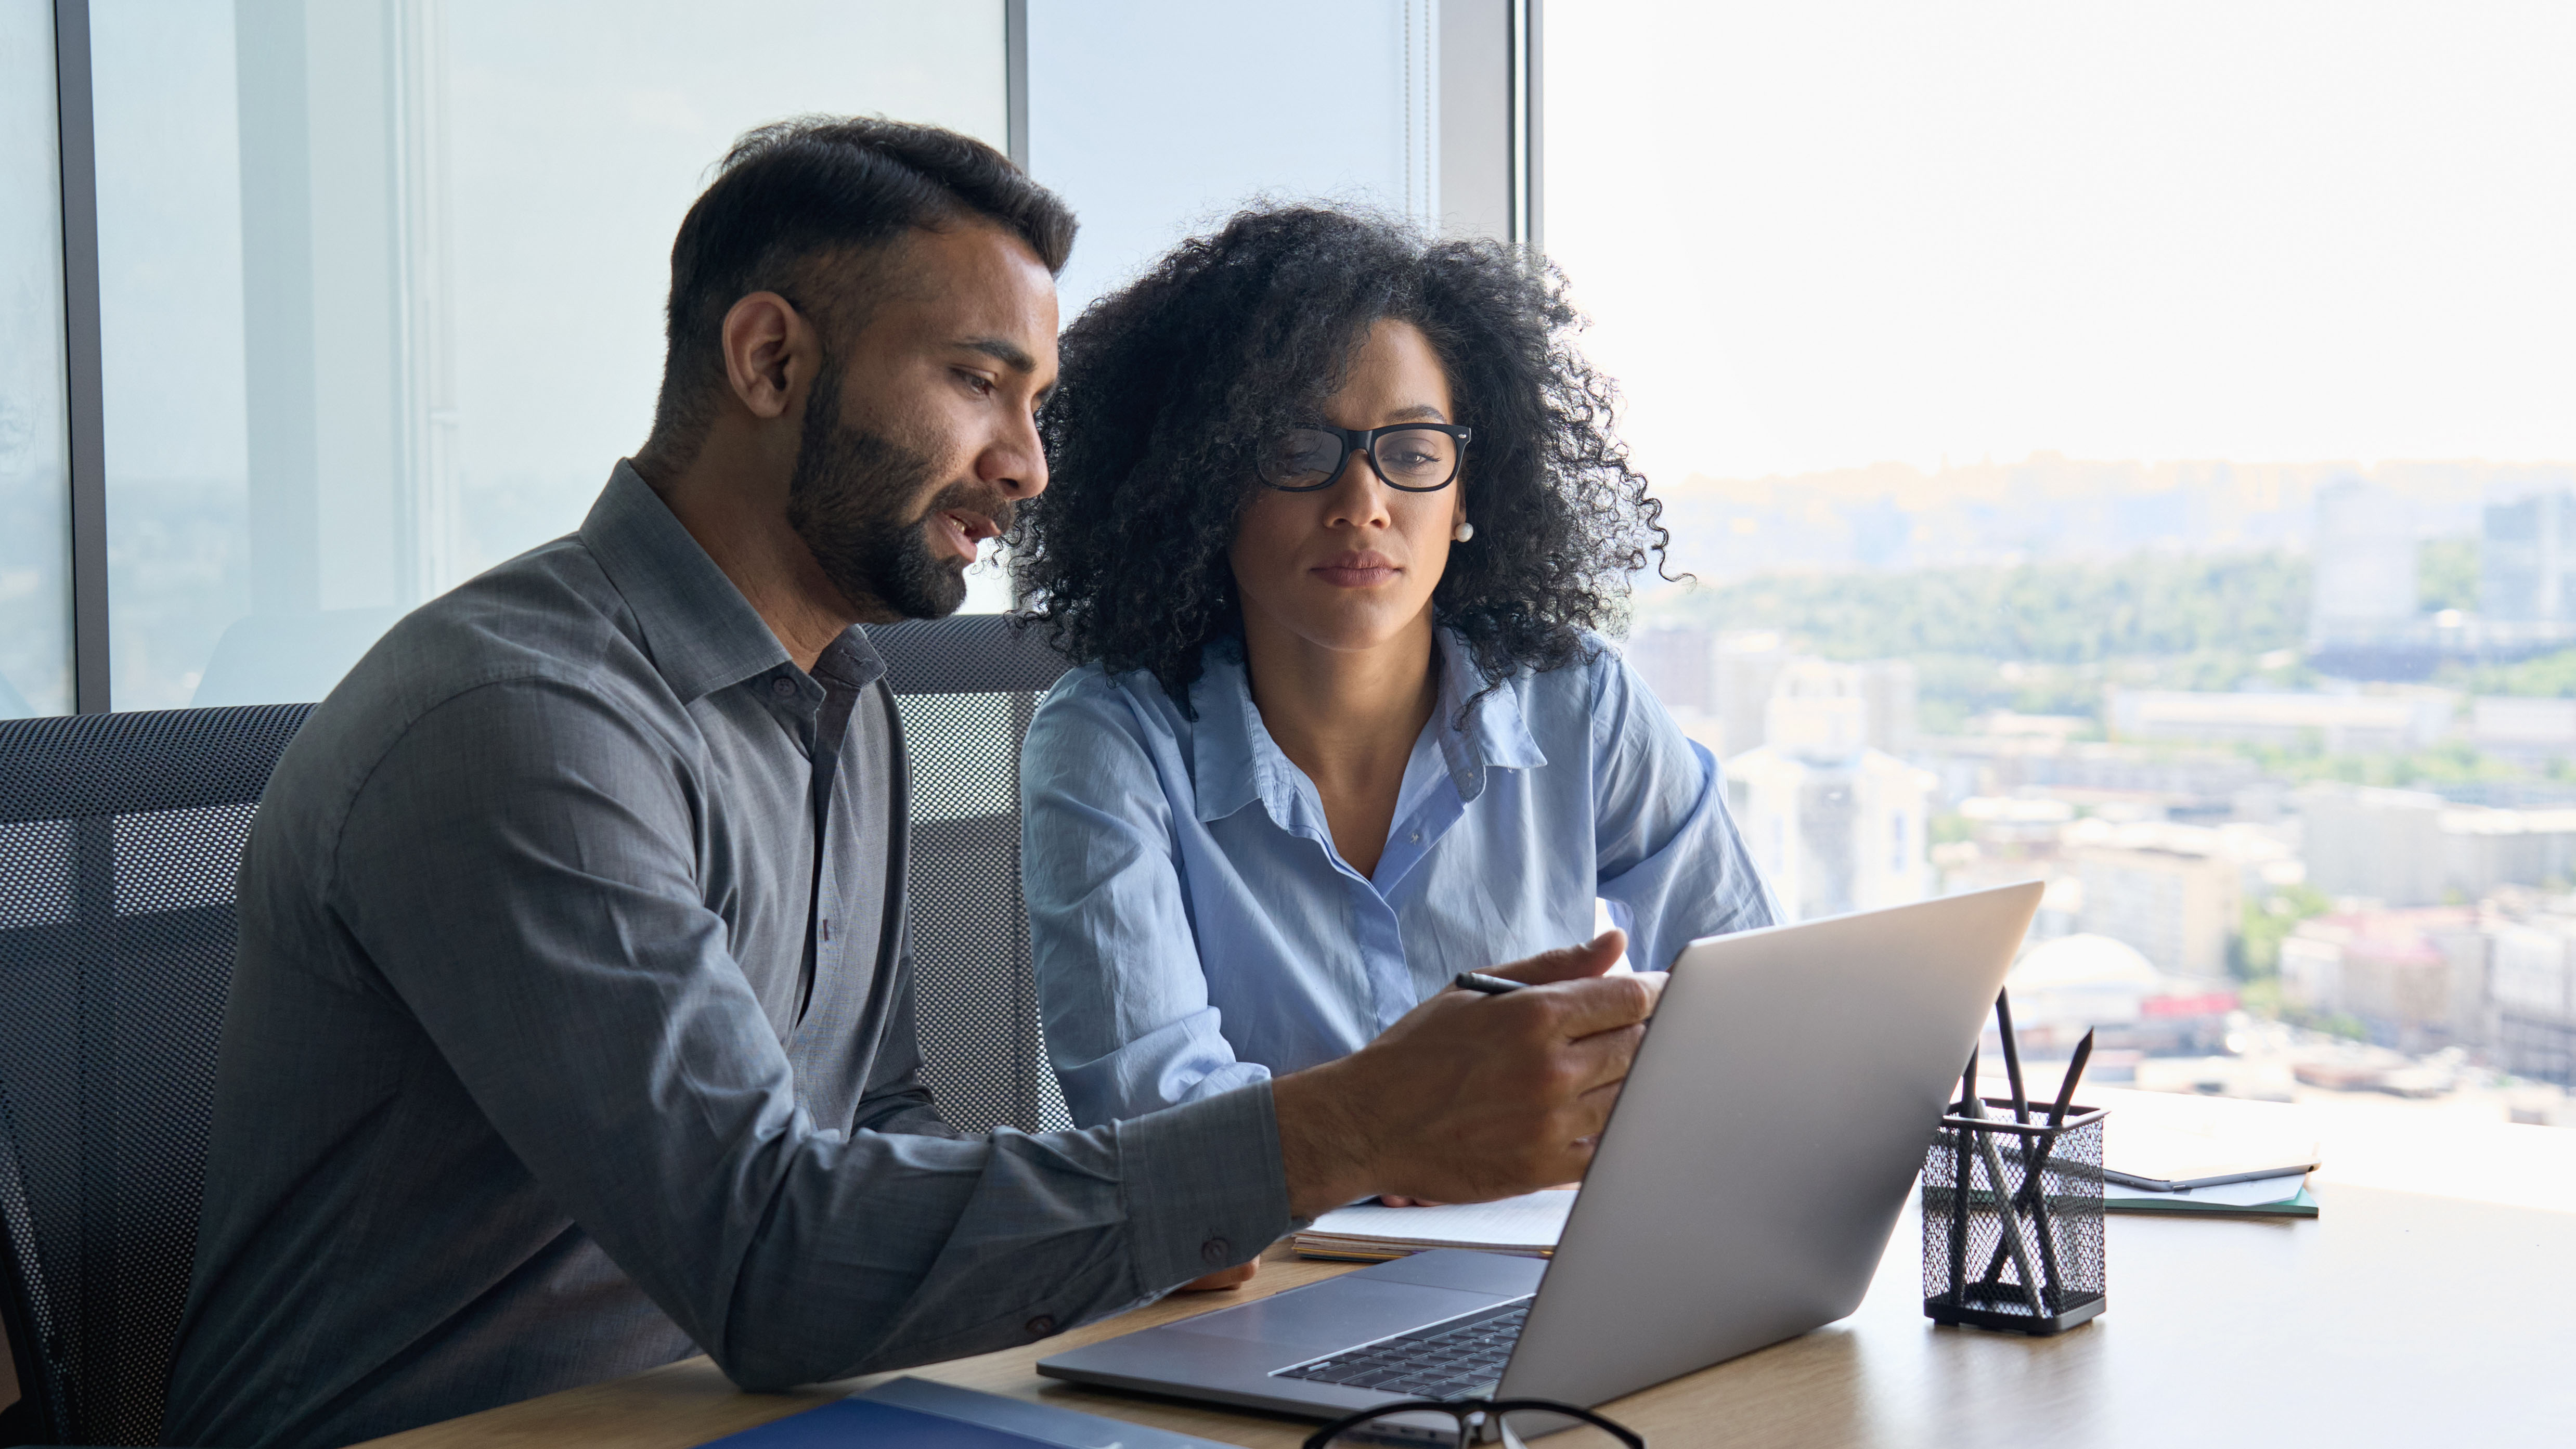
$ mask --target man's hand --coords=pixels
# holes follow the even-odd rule
[[[1181,1285],[1175,1292],[1195,1292],[1232,1290],[1251,1280],[1259,1270],[1261,1260],[1257,1259],[1204,1275]]]
[[[1614,929],[1591,942],[1494,969],[1494,974],[1531,984],[1531,989],[1499,995],[1446,990],[1425,1001],[1363,1049],[1343,1059],[1274,1080],[1273,1091],[1292,1212],[1303,1219],[1373,1193],[1440,1202],[1483,1202],[1581,1178],[1664,981],[1660,975],[1604,975],[1625,949],[1624,935]]]

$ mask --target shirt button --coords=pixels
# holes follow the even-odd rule
[[[1214,1237],[1203,1243],[1201,1251],[1203,1260],[1212,1267],[1222,1267],[1232,1265],[1233,1251],[1229,1240],[1222,1237]]]
[[[1032,1335],[1042,1337],[1052,1335],[1058,1326],[1052,1316],[1041,1314],[1027,1321],[1024,1327]]]
[[[781,699],[791,698],[796,692],[796,687],[792,679],[783,675],[773,677],[771,689],[774,696]]]

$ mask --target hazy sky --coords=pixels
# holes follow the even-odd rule
[[[1546,240],[1597,321],[1590,348],[1630,395],[1628,434],[1656,472],[1750,475],[1899,459],[1925,466],[2055,449],[2079,456],[2273,461],[2407,457],[2576,458],[2576,4],[2260,1],[1704,4],[1590,0],[1548,10]]]

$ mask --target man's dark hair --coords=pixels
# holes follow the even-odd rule
[[[647,451],[669,466],[685,466],[702,438],[724,380],[719,327],[734,303],[753,292],[774,291],[816,316],[817,324],[846,337],[865,317],[868,268],[853,276],[820,277],[820,264],[880,250],[912,230],[933,230],[980,219],[1022,238],[1053,274],[1062,272],[1077,226],[1063,202],[988,144],[946,129],[873,118],[803,117],[758,128],[740,137],[683,220],[672,249],[665,370]]]
[[[1371,323],[1388,318],[1418,325],[1444,366],[1458,423],[1474,428],[1460,477],[1474,540],[1453,547],[1432,599],[1436,618],[1463,638],[1489,685],[1519,668],[1554,669],[1588,654],[1582,630],[1610,625],[1625,611],[1627,576],[1664,552],[1661,511],[1612,430],[1613,390],[1573,346],[1581,322],[1553,265],[1495,241],[1426,241],[1396,222],[1342,210],[1297,206],[1243,211],[1215,235],[1189,239],[1126,288],[1091,305],[1060,339],[1061,381],[1039,417],[1053,478],[1011,537],[1015,575],[1034,617],[1075,661],[1151,671],[1185,712],[1207,645],[1240,638],[1242,623],[1228,552],[1254,488],[1256,446],[1290,427],[1310,424],[1341,385]]]

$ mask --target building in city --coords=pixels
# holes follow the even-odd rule
[[[2097,1045],[2113,1059],[2134,1058],[2137,1053],[2183,1053],[2216,1050],[2224,1038],[2226,1017],[2240,1005],[2236,992],[2226,984],[2172,976],[2157,969],[2140,951],[2122,940],[2089,932],[2071,934],[2033,946],[2014,966],[2008,977],[2017,1035],[2025,1049],[2047,1057],[2066,1053],[2088,1031],[2097,1032]]]
[[[1792,920],[1805,920],[1924,899],[1930,882],[1924,832],[1935,777],[1867,743],[1868,705],[1863,673],[1853,667],[1806,659],[1784,668],[1766,709],[1765,744],[1726,761],[1728,801],[1751,852]]]
[[[2112,687],[2105,690],[2105,718],[2114,740],[2260,744],[2286,748],[2320,748],[2331,753],[2402,753],[2430,747],[2451,733],[2459,697],[2451,691],[2426,687],[2393,688],[2383,693],[2227,692],[2153,691]]]
[[[1741,754],[1765,744],[1770,699],[1795,656],[1775,631],[1727,631],[1711,637],[1708,708],[1722,740],[1721,757]]]
[[[2036,794],[2090,804],[2136,805],[2164,815],[2224,818],[2236,813],[2247,792],[2262,788],[2266,777],[2258,764],[2237,751],[2166,744],[2138,745],[2075,737],[2095,726],[2090,717],[2017,715],[2000,712],[1972,721],[1969,734],[1922,738],[1908,757],[1939,775],[1945,799]]]
[[[1641,629],[1628,638],[1623,650],[1630,665],[1689,733],[1721,756],[1740,754],[1765,744],[1769,703],[1785,671],[1801,659],[1774,630],[1715,630],[1665,626]],[[1917,675],[1910,660],[1885,659],[1840,666],[1854,671],[1863,705],[1864,734],[1870,746],[1902,757],[1916,744]]]
[[[1620,649],[1629,666],[1677,719],[1707,712],[1714,696],[1713,671],[1715,638],[1708,630],[1661,626],[1638,629],[1626,638]]]
[[[2308,645],[2312,664],[2328,673],[2357,679],[2421,679],[2445,662],[2497,662],[2568,647],[2576,641],[2576,490],[2567,469],[2516,470],[2509,494],[2496,495],[2481,511],[2478,609],[2418,613],[2416,530],[2428,500],[2419,495],[2409,502],[2353,479],[2319,490]]]
[[[1910,758],[1918,746],[1917,717],[1918,676],[1913,662],[1901,659],[1867,660],[1851,666],[1858,670],[1865,709],[1865,735],[1870,746],[1901,758]]]
[[[2483,512],[2480,555],[2479,610],[2486,619],[2517,622],[2576,622],[2576,493],[2558,488],[2533,492],[2517,499],[2487,504]]]
[[[2519,809],[2453,805],[2438,816],[2446,896],[2472,902],[2507,886],[2563,886],[2576,876],[2576,807]]]
[[[2441,904],[2447,884],[2440,826],[2446,802],[2431,793],[2336,785],[2315,785],[2300,790],[2295,797],[2301,822],[2308,883],[2329,896],[2362,898],[2395,908]]]
[[[2364,899],[2390,908],[2476,902],[2504,887],[2562,886],[2576,878],[2576,807],[2514,808],[2459,804],[2427,792],[2322,784],[2302,788],[2295,797],[2302,823],[2308,883],[2331,896]]]
[[[1687,733],[1722,757],[1753,749],[1763,743],[1764,715],[1773,686],[1794,655],[1775,631],[1716,631],[1692,627],[1660,626],[1637,630],[1623,645],[1627,661]]]
[[[2407,499],[2359,478],[2347,477],[2317,490],[2309,638],[2312,647],[2325,647],[2352,637],[2370,638],[2411,621],[2418,612],[2417,543]]]
[[[2479,750],[2532,763],[2576,756],[2576,699],[2490,696],[2477,698],[2472,705],[2470,737]]]
[[[2136,949],[2158,972],[2213,981],[2227,974],[2230,944],[2240,928],[2243,896],[2242,875],[2217,830],[2152,822],[2118,828],[2096,821],[2097,830],[2068,832],[2067,859],[2083,888],[2079,931],[2114,938]]]
[[[2576,1087],[2576,901],[2515,896],[2494,904],[2482,925],[2487,954],[2480,1005],[2485,1052],[2495,1066],[2514,1075]]]
[[[2280,978],[2284,1006],[2313,1016],[2357,1019],[2375,1043],[2413,1054],[2483,1038],[2482,1001],[2485,994],[2489,944],[2475,911],[2467,908],[2342,911],[2300,922],[2281,945]]]

